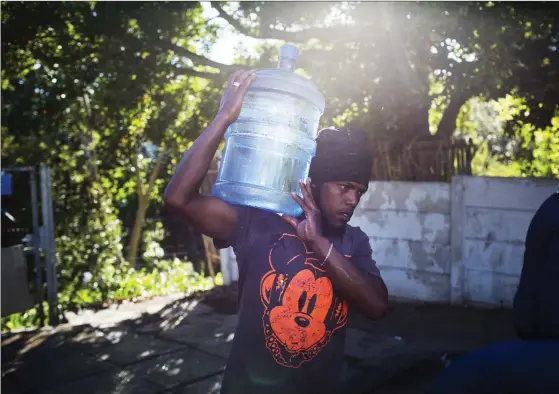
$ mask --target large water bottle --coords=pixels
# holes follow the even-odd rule
[[[323,96],[315,85],[307,79],[294,73],[296,60],[299,52],[296,46],[284,44],[281,48],[277,68],[256,71],[256,78],[246,94],[240,115],[237,121],[230,125],[225,135],[226,141],[216,182],[213,187],[213,195],[230,203],[254,207],[298,217],[303,212],[291,196],[291,192],[301,193],[298,181],[307,177],[312,158],[315,154],[319,120],[324,110],[325,101]]]

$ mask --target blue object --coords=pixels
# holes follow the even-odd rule
[[[289,44],[285,44],[280,48],[280,52],[279,57],[282,58],[287,58],[291,59],[296,60],[299,54],[299,51],[297,47],[293,45]]]
[[[1,176],[1,195],[12,195],[12,182],[13,178],[12,174],[6,173],[2,173]]]
[[[490,345],[472,352],[451,363],[440,376],[434,387],[433,394],[495,394],[499,393],[516,394],[544,394],[559,393],[559,341],[553,340],[532,340],[528,341],[514,340]]]
[[[226,142],[217,179],[212,191],[213,195],[232,204],[250,206],[274,212],[296,216],[302,215],[302,210],[292,197],[291,192],[301,194],[298,181],[307,177],[312,158],[315,154],[319,120],[324,111],[325,103],[324,97],[315,85],[307,79],[294,73],[296,59],[299,51],[294,45],[284,45],[281,49],[277,68],[260,70],[255,73],[257,77],[246,94],[239,119],[229,127],[225,135]]]

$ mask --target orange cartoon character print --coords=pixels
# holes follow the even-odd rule
[[[277,363],[283,366],[297,368],[303,363],[312,360],[329,342],[334,332],[346,324],[348,308],[347,303],[335,295],[332,283],[306,246],[296,235],[284,234],[271,248],[269,256],[270,270],[263,276],[260,287],[261,299],[264,307],[263,324],[266,345]]]

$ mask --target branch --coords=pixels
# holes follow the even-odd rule
[[[210,1],[210,5],[219,13],[219,17],[223,19],[239,32],[246,36],[258,39],[273,39],[301,43],[306,42],[314,38],[327,38],[333,40],[350,40],[363,34],[361,30],[351,26],[344,26],[325,28],[316,27],[294,32],[285,31],[267,27],[261,27],[260,33],[256,33],[248,28],[242,25],[239,20],[230,15],[218,4]]]
[[[88,167],[90,174],[96,182],[99,180],[97,160],[96,159],[95,151],[91,149],[91,138],[86,135],[90,130],[96,130],[93,119],[88,97],[86,93],[82,96],[79,96],[77,102],[79,107],[83,107],[86,113],[81,122],[79,109],[73,113],[74,117],[74,121],[78,130],[80,131],[80,140],[86,155],[88,162]]]
[[[244,26],[236,19],[227,13],[219,4],[210,1],[210,6],[214,8],[218,12],[218,16],[222,18],[239,32],[244,35],[255,38],[265,38],[254,33]]]
[[[459,112],[462,107],[472,96],[469,90],[462,90],[458,87],[458,91],[453,94],[449,103],[445,110],[440,122],[439,123],[435,137],[447,140],[451,138],[456,128],[456,123]]]
[[[189,58],[195,64],[213,67],[218,69],[221,71],[230,72],[237,69],[242,66],[236,65],[229,65],[217,62],[209,59],[201,55],[195,53],[191,51],[186,48],[182,47],[165,40],[160,40],[160,46],[165,49],[169,50],[176,53],[181,56]]]
[[[186,68],[178,67],[174,69],[175,74],[185,75],[202,78],[215,80],[218,81],[226,78],[220,73],[215,73],[203,72],[197,71],[191,68]]]
[[[149,196],[153,187],[154,183],[158,176],[163,163],[163,159],[166,151],[166,145],[162,144],[156,159],[156,162],[149,179],[147,188],[146,195],[149,199]]]
[[[146,195],[145,194],[145,187],[140,173],[139,152],[136,151],[134,154],[135,162],[135,173],[137,181],[136,180],[137,186],[137,190],[139,198]]]

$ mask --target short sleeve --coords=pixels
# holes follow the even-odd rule
[[[248,242],[248,238],[252,213],[253,209],[249,207],[237,205],[233,206],[237,213],[237,221],[235,230],[230,239],[224,240],[213,239],[214,244],[217,249],[222,249],[230,247],[233,247],[235,251],[240,249]]]
[[[369,274],[380,278],[381,276],[380,272],[372,255],[372,251],[369,240],[368,236],[364,232],[359,229],[357,229],[354,242],[355,248],[353,252],[350,260],[361,270]]]

